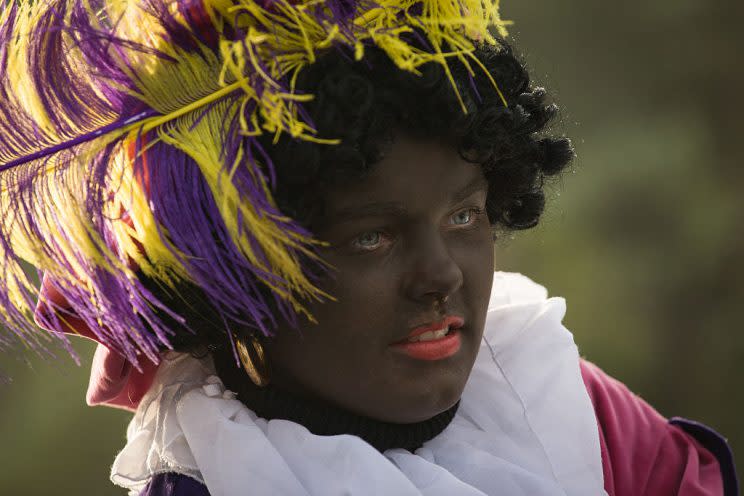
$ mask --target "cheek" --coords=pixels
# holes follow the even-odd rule
[[[471,238],[459,242],[457,246],[452,248],[451,252],[462,272],[463,278],[462,298],[473,320],[472,323],[477,327],[477,332],[482,333],[493,281],[494,263],[494,248],[492,231],[488,223],[483,228],[478,230]]]
[[[317,316],[318,321],[316,341],[333,346],[339,353],[325,358],[340,366],[351,368],[343,373],[352,374],[375,366],[375,362],[379,361],[398,325],[401,296],[396,286],[395,278],[389,269],[369,264],[373,267],[360,266],[353,269],[347,267],[329,284],[328,292],[336,297],[336,302],[317,305]]]
[[[339,337],[359,338],[364,329],[369,327],[369,322],[378,322],[388,317],[387,313],[392,311],[395,299],[399,296],[396,292],[395,283],[388,269],[375,263],[364,260],[350,262],[336,263],[337,273],[329,275],[322,289],[334,297],[336,301],[313,305],[313,311],[325,334],[343,334]],[[358,332],[350,332],[354,328]]]
[[[352,270],[345,266],[334,274],[329,275],[321,288],[337,300],[313,305],[310,310],[318,324],[305,322],[300,326],[299,333],[295,330],[286,328],[279,329],[269,352],[274,365],[292,376],[299,378],[309,386],[318,386],[325,383],[328,389],[335,389],[325,381],[341,382],[360,370],[366,370],[378,359],[387,342],[385,336],[390,333],[390,326],[394,321],[399,297],[386,271],[359,267]]]
[[[390,325],[395,319],[395,295],[386,289],[381,281],[370,278],[360,281],[337,277],[335,281],[326,285],[329,293],[337,296],[337,301],[316,305],[312,310],[319,324],[304,323],[299,331],[301,335],[290,329],[283,329],[268,350],[270,365],[277,374],[275,384],[300,394],[321,398],[345,409],[376,418],[390,408],[388,392],[394,384],[390,376],[390,368],[385,361],[387,342],[386,336],[390,334]]]
[[[464,287],[468,293],[467,297],[478,297],[479,290],[486,288],[490,294],[490,280],[492,280],[492,273],[494,269],[494,252],[493,233],[490,225],[484,220],[483,224],[474,232],[470,236],[455,240],[450,245],[450,252],[463,274]]]

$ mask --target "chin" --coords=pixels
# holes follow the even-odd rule
[[[405,424],[425,421],[447,410],[456,404],[460,399],[462,391],[459,391],[459,394],[439,397],[437,401],[425,407],[419,404],[404,412],[403,411],[394,419],[388,420],[392,422]]]
[[[441,413],[455,405],[461,397],[471,372],[475,357],[467,352],[456,360],[449,363],[441,362],[432,369],[433,363],[419,363],[420,369],[413,373],[404,374],[412,380],[398,382],[402,387],[394,392],[394,399],[387,404],[391,407],[385,411],[386,418],[379,419],[395,423],[414,423],[429,419]]]
[[[386,412],[388,418],[380,419],[394,423],[414,423],[427,420],[445,411],[455,405],[461,398],[467,378],[449,377],[447,381],[441,381],[434,387],[430,384],[423,384],[415,393],[403,395],[397,402],[397,406]]]

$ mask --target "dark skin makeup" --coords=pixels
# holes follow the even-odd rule
[[[320,253],[333,269],[321,287],[337,300],[313,305],[309,308],[319,323],[302,322],[299,330],[280,325],[274,337],[264,340],[273,385],[301,396],[322,400],[354,413],[387,422],[408,423],[426,420],[451,407],[459,400],[473,365],[481,341],[493,275],[493,251],[492,232],[486,212],[487,184],[480,167],[464,161],[453,147],[399,138],[364,179],[330,192],[326,199],[327,214],[316,231],[317,236],[331,244]],[[455,354],[439,360],[421,360],[395,349],[391,344],[405,339],[414,328],[442,320],[446,316],[461,317],[460,346]]]

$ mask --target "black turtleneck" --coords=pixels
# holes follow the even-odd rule
[[[326,403],[300,398],[270,385],[264,388],[252,390],[248,401],[238,398],[260,417],[268,419],[285,419],[303,425],[312,433],[318,435],[327,435],[350,434],[360,437],[381,452],[393,448],[401,448],[413,451],[442,432],[449,424],[457,411],[459,403],[432,418],[416,423],[405,424],[389,423],[358,415]]]

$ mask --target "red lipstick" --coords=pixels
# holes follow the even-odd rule
[[[464,318],[453,316],[447,316],[443,320],[419,326],[413,329],[405,339],[392,344],[391,347],[397,351],[402,352],[415,359],[431,361],[439,360],[450,357],[459,351],[461,344],[461,336],[459,330],[464,324]],[[421,336],[430,332],[427,336]]]

